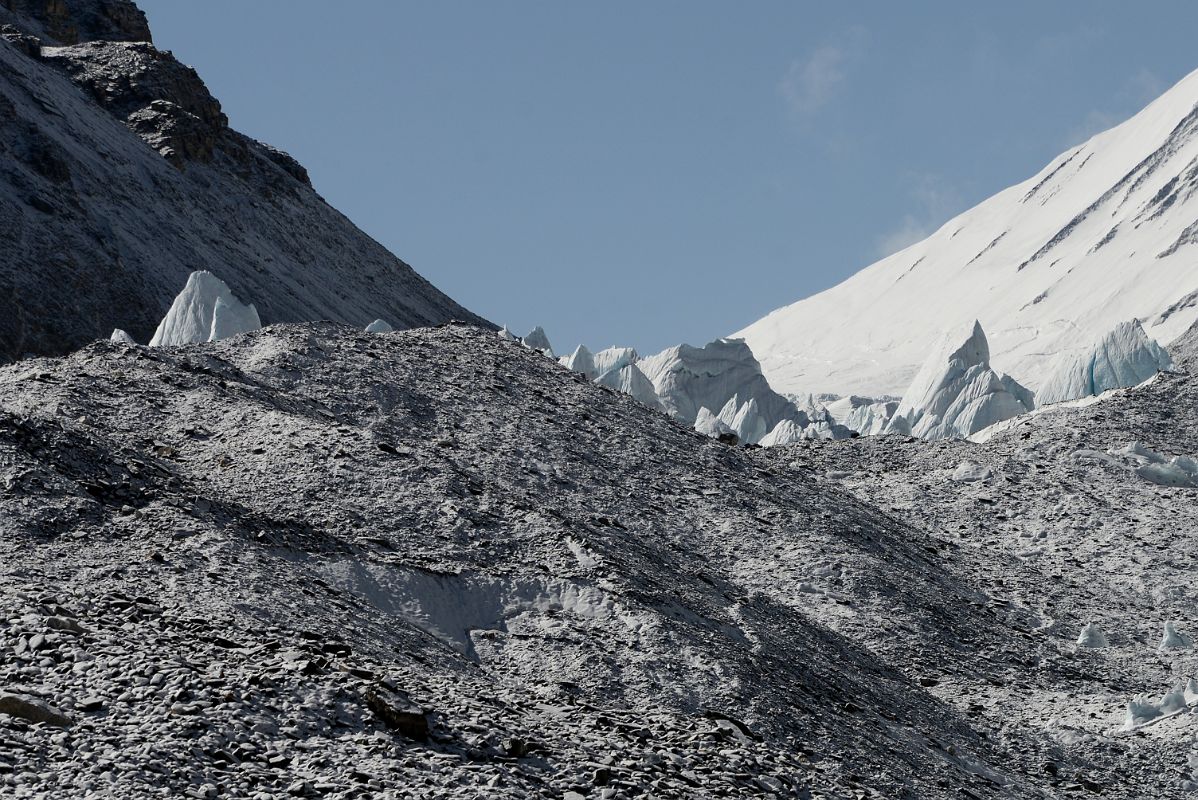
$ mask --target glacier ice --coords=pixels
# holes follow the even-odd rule
[[[518,341],[519,339],[505,326],[498,331],[499,338],[509,341]]]
[[[877,435],[883,432],[899,405],[899,401],[887,399],[880,400],[854,395],[850,395],[827,403],[824,407],[836,422],[863,436]]]
[[[763,447],[771,447],[795,443],[808,437],[804,435],[805,429],[792,420],[782,420],[757,443]]]
[[[1101,629],[1095,622],[1091,621],[1084,626],[1076,642],[1077,646],[1082,648],[1093,649],[1107,648],[1109,645],[1107,638]]]
[[[705,407],[702,407],[697,414],[694,429],[704,435],[714,438],[733,433],[731,427]]]
[[[768,430],[765,420],[761,416],[758,409],[756,398],[751,398],[738,408],[730,426],[737,435],[741,443],[756,444],[765,436]]]
[[[1192,648],[1192,641],[1190,637],[1177,631],[1174,622],[1165,622],[1162,639],[1158,647],[1160,651],[1177,650],[1187,650]]]
[[[1198,488],[1198,459],[1188,456],[1167,456],[1151,449],[1140,442],[1132,442],[1121,448],[1107,450],[1107,454],[1123,461],[1138,477],[1149,482],[1164,486],[1184,488]]]
[[[839,423],[826,407],[813,413],[809,418],[809,423],[804,430],[805,434],[804,438],[813,439],[822,439],[843,440],[859,435],[859,433],[846,426]]]
[[[128,344],[136,344],[136,342],[131,335],[124,330],[119,328],[114,330],[110,336],[110,341]]]
[[[610,347],[600,351],[594,355],[594,364],[597,374],[602,374],[629,364],[633,364],[639,362],[639,356],[635,348],[625,347]]]
[[[242,304],[223,281],[208,271],[196,271],[190,275],[184,288],[175,299],[150,341],[150,346],[164,346],[214,341],[261,328],[261,323],[254,304]]]
[[[579,344],[571,355],[562,357],[558,360],[562,365],[571,370],[582,374],[589,380],[593,380],[600,374],[596,367],[594,356],[585,345]]]
[[[528,334],[522,338],[523,344],[531,349],[538,350],[550,357],[554,357],[554,353],[546,333],[542,327],[538,325]]]
[[[629,364],[606,372],[593,381],[598,384],[627,394],[648,407],[659,410],[663,409],[651,382],[635,364]]]
[[[1094,396],[1111,389],[1134,386],[1150,378],[1158,372],[1173,370],[1173,362],[1167,350],[1147,335],[1138,318],[1119,324],[1088,349],[1080,354],[1065,354],[1058,358],[1051,373],[1037,393],[1038,403],[1042,405]]]
[[[383,319],[377,319],[367,325],[364,332],[373,333],[386,333],[391,332],[395,329]]]
[[[946,333],[939,348],[927,359],[905,394],[887,428],[888,432],[908,434],[926,439],[965,438],[989,426],[1032,410],[1028,402],[1030,394],[1011,379],[1000,375],[990,368],[988,342],[980,324],[976,320],[967,331],[960,329]]]
[[[765,425],[762,435],[784,419],[790,419],[805,427],[808,419],[795,405],[772,389],[761,372],[760,365],[745,342],[737,339],[718,339],[701,348],[682,344],[640,360],[638,364],[652,382],[668,413],[688,425],[693,424],[700,408],[723,409],[732,397],[744,398],[740,402],[755,401],[755,413]]]

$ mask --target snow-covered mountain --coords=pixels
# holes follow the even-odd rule
[[[994,367],[1038,390],[1059,353],[1085,349],[1121,322],[1139,318],[1149,336],[1166,345],[1198,319],[1198,77],[1195,71],[1131,119],[1060,155],[1034,177],[1002,192],[945,224],[932,236],[870,266],[834,288],[777,310],[734,335],[745,338],[777,391],[876,395],[901,393],[944,330],[978,319],[989,335]]]
[[[129,0],[74,0],[54,2],[5,1],[0,3],[0,360],[67,352],[119,328],[145,343],[192,272],[207,270],[222,278],[237,297],[253,299],[263,323],[331,318],[360,327],[379,317],[398,327],[434,324],[457,318],[483,325],[484,321],[451,300],[326,203],[311,186],[305,169],[287,154],[235,131],[196,72],[154,46],[144,15]]]

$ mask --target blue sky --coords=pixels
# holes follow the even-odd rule
[[[1192,39],[1198,20],[1195,2],[1019,1],[985,4],[952,2],[742,3],[677,0],[602,3],[364,0],[335,4],[322,0],[141,0],[159,45],[197,68],[238,129],[290,152],[307,167],[320,194],[455,299],[519,333],[542,323],[558,351],[622,344],[650,353],[681,340],[697,344],[738,329],[773,309],[833,285],[879,257],[915,240],[994,192],[1033,175],[1059,151],[1129,116],[1198,65]]]

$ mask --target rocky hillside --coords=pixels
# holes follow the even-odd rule
[[[297,796],[680,797],[1039,797],[1090,789],[1112,797],[1175,796],[1181,778],[1154,765],[1179,762],[1187,746],[1175,738],[1110,736],[1133,693],[1158,690],[1189,662],[1157,658],[1150,630],[1169,616],[1183,621],[1189,589],[1144,595],[1156,519],[1164,543],[1195,529],[1177,493],[1083,461],[1016,432],[990,445],[916,443],[898,437],[754,450],[711,441],[519,344],[463,325],[376,335],[325,323],[275,327],[211,344],[159,350],[100,341],[65,359],[32,359],[0,370],[0,786],[55,796],[95,789],[132,798],[170,793],[206,797],[289,791]],[[1094,522],[1082,478],[1129,499],[1093,509],[1108,525],[1099,574],[1133,570],[1104,605],[1098,586],[1070,597],[1092,568],[1071,550]],[[1081,622],[1096,616],[1121,649],[1092,655],[1073,647]],[[990,465],[991,477],[961,484],[950,477],[966,457]]]
[[[486,323],[449,299],[330,206],[314,191],[302,166],[282,151],[235,132],[196,72],[153,46],[144,15],[128,0],[2,0],[0,18],[0,360],[67,352],[120,327],[145,342],[192,270],[211,270],[260,311],[264,322],[330,319],[360,326],[380,317],[399,328],[455,319]]]

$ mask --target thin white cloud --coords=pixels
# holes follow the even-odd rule
[[[854,28],[832,41],[824,44],[803,57],[792,61],[780,83],[779,90],[791,110],[801,116],[810,116],[826,105],[846,81],[846,70],[860,55],[864,48],[865,34],[864,29]]]
[[[875,253],[878,258],[884,258],[924,239],[930,235],[961,209],[962,201],[958,192],[940,176],[926,173],[911,175],[912,185],[910,189],[911,207],[897,226],[879,236],[875,244]]]
[[[1145,68],[1141,68],[1125,80],[1117,92],[1112,96],[1112,100],[1130,113],[1116,113],[1106,110],[1090,110],[1082,121],[1070,129],[1066,137],[1066,145],[1071,146],[1085,141],[1093,136],[1119,124],[1160,96],[1167,88],[1164,82],[1153,72]]]

